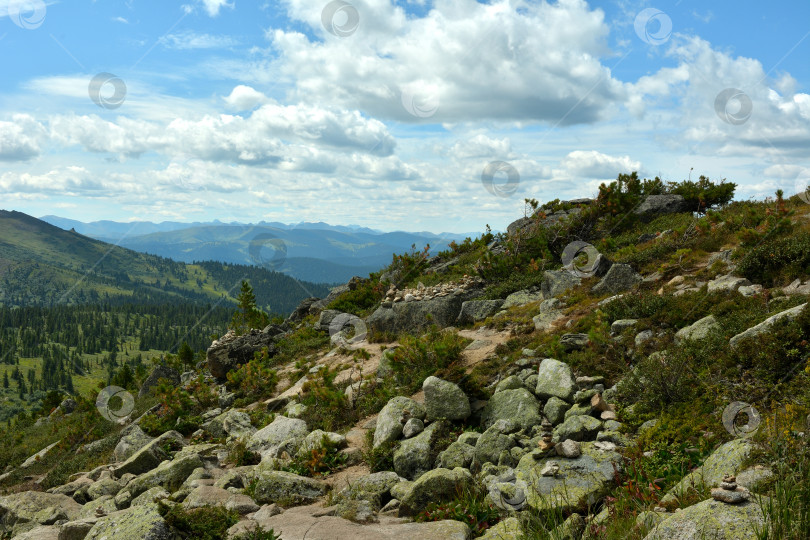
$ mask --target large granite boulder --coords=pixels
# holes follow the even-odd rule
[[[183,435],[175,431],[169,431],[152,440],[135,452],[121,464],[115,466],[113,470],[114,475],[119,478],[125,474],[129,473],[139,475],[144,473],[157,467],[160,463],[169,458],[169,454],[165,451],[165,446],[170,445],[182,446],[184,443]]]
[[[667,518],[662,521],[646,536],[644,540],[701,540],[707,538],[722,540],[755,540],[762,537],[756,532],[767,530],[763,510],[759,501],[751,500],[736,504],[729,504],[709,499],[672,514],[666,514]],[[763,497],[762,502],[767,504],[768,499]]]
[[[547,299],[558,296],[577,286],[581,283],[581,278],[566,270],[558,271],[545,271],[543,275],[543,279],[541,287],[543,298]]]
[[[109,540],[115,538],[125,539],[172,540],[176,538],[176,534],[161,516],[155,503],[150,503],[115,512],[100,518],[87,534],[84,540]]]
[[[122,430],[120,438],[114,450],[115,461],[122,462],[126,460],[154,439],[143,432],[137,424],[131,424]]]
[[[425,300],[409,302],[397,302],[388,307],[381,306],[366,320],[370,331],[395,335],[402,333],[413,333],[423,331],[435,324],[442,328],[454,325],[457,321],[463,303],[481,295],[481,290],[461,291],[446,296]]]
[[[266,348],[270,356],[274,355],[276,350],[275,344],[279,338],[279,334],[253,329],[246,334],[238,336],[231,330],[219,339],[213,342],[207,351],[207,359],[208,367],[212,375],[219,379],[224,379],[229,371],[237,368],[253,359],[255,354]]]
[[[284,445],[290,455],[294,455],[309,432],[305,421],[298,419],[289,418],[278,414],[271,423],[251,435],[247,445],[249,450],[257,452],[261,452],[272,451]]]
[[[598,295],[605,294],[617,294],[631,289],[643,281],[642,276],[635,271],[629,264],[616,264],[612,265],[600,282],[593,287],[591,292]]]
[[[416,418],[423,420],[426,415],[426,410],[422,405],[411,399],[403,396],[396,396],[390,400],[383,408],[378,415],[373,440],[373,448],[376,448],[385,443],[397,440],[402,434],[404,424],[403,419]]]
[[[263,504],[277,502],[283,505],[290,505],[311,503],[327,493],[329,486],[323,482],[284,471],[263,471],[256,475],[255,497],[256,503]]]
[[[384,471],[363,476],[352,482],[350,486],[343,489],[334,499],[339,502],[343,500],[364,500],[370,502],[376,512],[391,499],[390,492],[391,488],[400,482],[400,477],[395,472],[389,471]]]
[[[763,333],[768,332],[773,325],[780,321],[791,321],[797,318],[807,305],[807,303],[794,307],[776,314],[768,318],[764,321],[748,329],[743,332],[732,337],[729,342],[731,347],[737,347],[746,339],[755,337]]]
[[[497,300],[473,300],[462,302],[461,309],[458,319],[458,324],[471,324],[485,319],[498,312],[504,303],[504,300],[495,299]]]
[[[729,474],[735,475],[742,470],[743,465],[751,453],[754,447],[752,443],[747,439],[742,438],[733,440],[720,446],[704,461],[703,465],[688,474],[669,490],[660,502],[662,506],[674,505],[678,499],[690,490],[701,486],[716,487],[722,479],[724,475]]]
[[[535,390],[535,394],[541,399],[547,399],[552,397],[556,397],[570,403],[576,390],[576,380],[570,366],[563,362],[550,358],[545,358],[539,366],[537,384]]]
[[[492,426],[497,420],[504,419],[513,420],[523,429],[529,429],[543,420],[539,412],[540,404],[533,394],[524,388],[503,390],[494,394],[483,410],[481,416],[481,425],[485,428]]]
[[[10,533],[12,537],[41,525],[51,525],[62,520],[71,521],[79,518],[83,507],[70,497],[65,495],[31,491],[27,491],[0,497],[0,533]]]
[[[708,315],[692,324],[677,331],[674,337],[676,344],[680,344],[682,341],[691,340],[695,341],[704,340],[714,333],[720,332],[722,329],[716,318],[712,315]]]
[[[469,417],[471,413],[470,402],[468,397],[457,385],[431,375],[425,379],[422,386],[425,396],[426,420],[431,421],[438,419],[457,420],[463,420]]]
[[[401,502],[399,513],[402,516],[414,515],[425,509],[430,502],[440,502],[455,498],[460,490],[468,489],[473,483],[473,477],[467,469],[457,468],[452,470],[439,468],[427,472],[415,481],[407,495]]]
[[[529,488],[526,501],[528,505],[540,513],[557,512],[567,514],[575,511],[584,513],[604,497],[611,489],[614,483],[616,470],[621,470],[622,456],[614,451],[603,451],[590,442],[581,444],[581,455],[573,460],[559,457],[538,459],[531,452],[522,457],[515,470],[517,479],[525,481]],[[542,475],[552,460],[559,468],[555,474]]]
[[[196,469],[205,465],[199,455],[195,454],[177,454],[179,455],[170,461],[164,461],[157,467],[148,472],[141,475],[134,479],[126,486],[126,490],[135,498],[142,493],[155,486],[162,486],[171,492],[176,491],[191,474]]]
[[[650,195],[633,211],[637,214],[642,215],[653,215],[674,213],[685,212],[689,210],[683,196],[675,194],[669,194],[665,195]]]
[[[432,468],[438,453],[436,445],[440,439],[448,433],[450,424],[446,421],[440,420],[432,423],[416,436],[403,441],[393,455],[394,470],[399,475],[410,480],[416,479]]]

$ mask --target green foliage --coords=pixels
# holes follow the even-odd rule
[[[343,388],[335,385],[334,381],[339,371],[324,367],[308,381],[303,385],[300,402],[307,407],[303,419],[307,421],[308,426],[321,426],[326,431],[332,431],[345,423],[345,412],[349,407],[348,401]]]
[[[163,503],[159,503],[159,510],[167,524],[178,532],[182,538],[189,538],[197,540],[218,540],[227,536],[227,530],[239,521],[239,516],[237,512],[216,506],[187,510],[178,504],[170,507]]]
[[[375,273],[370,275],[369,279],[363,280],[356,284],[355,288],[347,291],[343,293],[327,306],[327,309],[332,309],[356,315],[361,317],[367,315],[371,309],[377,306],[383,297],[384,293],[385,284],[379,282],[379,274]]]
[[[701,213],[705,213],[709,209],[719,206],[723,206],[729,203],[733,197],[737,185],[733,183],[726,183],[724,178],[719,184],[712,183],[708,177],[701,175],[697,182],[686,180],[679,183],[669,182],[667,191],[672,194],[682,195],[690,210]]]
[[[394,254],[392,262],[388,269],[394,277],[393,280],[397,286],[402,287],[414,280],[421,274],[427,266],[427,260],[429,255],[430,245],[428,244],[419,251],[413,243],[410,252],[400,255]]]
[[[243,280],[241,283],[241,291],[237,298],[238,307],[232,318],[230,327],[239,335],[243,334],[252,329],[259,329],[263,328],[269,324],[269,316],[257,308],[255,295],[253,289],[248,281]]]
[[[277,350],[275,355],[272,359],[273,365],[281,365],[294,362],[298,360],[302,357],[318,351],[326,347],[330,343],[330,339],[329,335],[307,324],[305,324],[296,329],[293,333],[285,336],[276,343]],[[312,322],[311,318],[306,322]]]
[[[429,503],[426,509],[415,516],[414,520],[420,522],[439,521],[449,519],[466,523],[472,530],[474,538],[480,536],[488,529],[502,519],[499,510],[486,500],[486,493],[483,488],[477,487],[472,489],[463,490],[459,489],[456,497],[448,502],[435,502]]]
[[[364,451],[364,460],[372,473],[376,472],[389,471],[394,470],[393,457],[394,453],[398,446],[398,441],[390,441],[382,444],[375,449],[373,443],[374,430],[367,430]]]
[[[469,342],[454,332],[446,332],[439,330],[437,326],[432,326],[426,334],[420,337],[404,336],[401,340],[401,346],[396,349],[392,361],[392,365],[397,381],[409,392],[413,392],[420,388],[425,378],[437,371],[448,367],[461,358],[461,353]]]
[[[249,532],[238,535],[234,537],[234,540],[276,540],[280,538],[275,533],[273,529],[267,530],[260,526],[258,526]]]
[[[227,373],[228,387],[240,397],[250,397],[251,401],[272,395],[278,382],[278,376],[276,371],[268,366],[268,352],[266,348],[260,353],[256,353],[254,358],[237,369]]]
[[[316,477],[324,477],[344,467],[347,460],[345,454],[340,453],[338,446],[329,439],[325,434],[321,440],[319,445],[304,455],[300,456],[295,456],[291,463],[282,469],[301,476]]]
[[[247,441],[243,439],[238,439],[229,445],[226,461],[236,466],[257,465],[261,460],[261,456],[257,453],[252,451],[247,448]]]
[[[799,232],[788,236],[779,236],[773,235],[763,242],[747,251],[738,264],[738,272],[753,282],[769,287],[787,284],[795,278],[807,278],[810,271],[810,232]]]

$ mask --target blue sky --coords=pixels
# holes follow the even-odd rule
[[[153,220],[324,221],[336,224],[358,224],[385,230],[480,231],[486,223],[499,230],[522,214],[524,197],[546,200],[595,195],[598,184],[630,170],[674,181],[701,174],[738,183],[737,198],[763,198],[780,188],[792,194],[810,178],[810,2],[598,1],[492,1],[291,0],[272,2],[189,0],[185,2],[0,0],[0,207],[40,215],[55,214],[76,219]],[[737,96],[717,105],[718,94]],[[484,186],[486,171],[492,172],[492,185]]]

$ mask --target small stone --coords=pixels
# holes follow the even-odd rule
[[[581,454],[581,447],[579,442],[568,439],[560,443],[555,446],[555,450],[558,456],[565,458],[571,459],[578,458]]]
[[[560,468],[558,463],[555,461],[548,461],[544,467],[541,471],[540,474],[545,477],[554,477],[558,473]]]
[[[403,428],[403,434],[404,438],[408,439],[416,435],[424,430],[424,425],[423,421],[416,417],[408,419]]]
[[[746,489],[742,487],[738,487],[734,490],[729,490],[722,488],[713,488],[711,492],[712,499],[729,504],[735,504],[747,501],[750,497],[750,492]]]
[[[605,410],[607,411],[603,411],[600,415],[601,420],[605,421],[610,420],[616,420],[617,416],[615,412],[610,410]]]

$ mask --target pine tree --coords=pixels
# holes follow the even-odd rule
[[[178,352],[178,357],[184,366],[190,366],[194,364],[194,352],[187,342],[184,341],[181,346]]]
[[[7,372],[4,371],[3,380],[3,388],[9,388],[9,381]]]
[[[231,328],[238,334],[242,334],[253,328],[264,328],[269,322],[268,316],[257,307],[254,291],[248,281],[243,280],[241,286],[241,291],[237,298],[238,302],[238,309],[234,314],[231,323]]]

